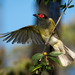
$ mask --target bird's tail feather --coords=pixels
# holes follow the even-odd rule
[[[62,54],[58,56],[59,59],[63,67],[64,65],[65,67],[72,63],[73,62],[75,57],[75,53],[69,49],[69,48],[65,46],[61,40],[57,40],[59,41],[57,43],[53,45],[54,50],[62,52]]]
[[[73,62],[75,57],[75,53],[69,49],[69,48],[64,45],[65,54],[62,54],[58,56],[59,59],[62,65],[62,66],[66,67],[67,66]]]
[[[59,59],[63,67],[64,66],[65,67],[72,63],[74,60],[71,56],[66,53],[67,54],[62,54],[58,56]]]
[[[75,53],[66,46],[64,46],[66,52],[73,58],[75,58]]]

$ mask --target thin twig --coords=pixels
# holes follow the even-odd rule
[[[52,30],[54,31],[62,17],[68,7],[72,1],[72,0],[67,4],[67,5],[63,12],[59,18],[56,24],[55,25],[54,29]],[[52,35],[52,32],[51,34],[47,42],[49,42],[50,39]]]

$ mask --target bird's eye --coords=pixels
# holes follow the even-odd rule
[[[40,14],[39,17],[41,18],[46,17],[42,14]]]

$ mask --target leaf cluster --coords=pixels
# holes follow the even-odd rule
[[[42,73],[44,70],[52,70],[53,67],[52,66],[53,64],[49,62],[50,64],[51,65],[47,65],[46,58],[47,55],[48,59],[52,60],[57,63],[60,64],[59,60],[55,57],[62,54],[62,53],[57,51],[53,51],[49,53],[50,54],[45,55],[42,53],[38,53],[32,56],[33,62],[33,66],[28,70],[32,72],[32,73],[36,73],[37,70]],[[41,61],[38,60],[42,59],[41,60]]]
[[[55,2],[57,0],[44,0],[44,4],[46,5],[50,2],[49,1]],[[60,5],[61,10],[62,9],[65,9],[67,5],[67,3],[66,3],[62,5]],[[42,1],[43,0],[37,0],[37,2],[39,5]],[[70,8],[74,7],[74,5],[70,5],[70,6],[67,7]]]
[[[61,10],[62,9],[65,9],[67,5],[66,2],[64,5],[60,5]],[[70,5],[70,6],[67,7],[70,8],[74,7],[74,5]]]

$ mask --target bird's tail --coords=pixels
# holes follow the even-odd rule
[[[66,67],[67,66],[73,62],[75,57],[75,53],[70,50],[70,49],[65,46],[64,48],[66,52],[65,54],[62,54],[58,56],[59,59],[62,65],[62,66]]]
[[[75,57],[75,53],[72,51],[62,43],[63,42],[59,40],[57,44],[54,46],[52,47],[56,50],[62,52],[62,54],[58,56],[59,59],[62,65],[62,66],[66,67],[67,66],[73,62]]]

